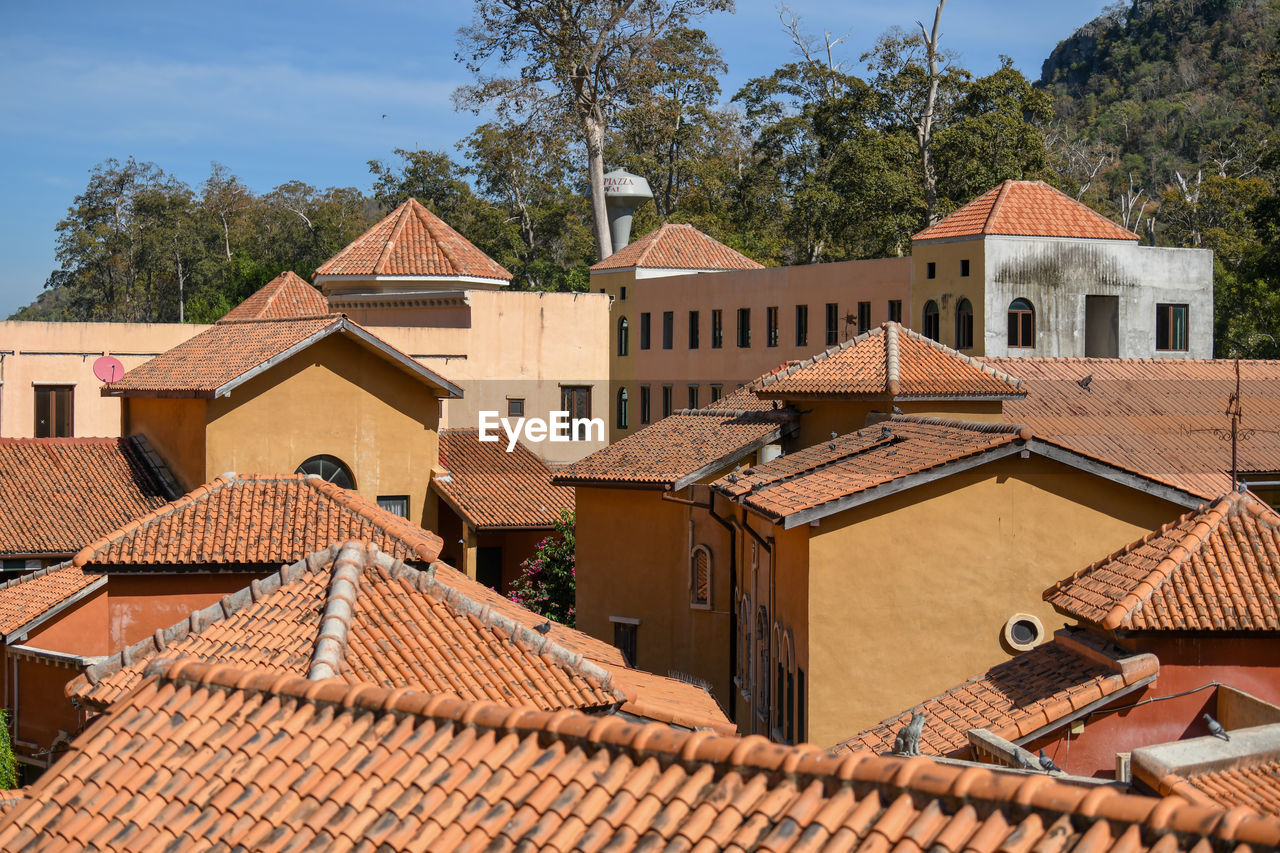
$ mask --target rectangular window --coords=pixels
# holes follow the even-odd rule
[[[524,398],[507,398],[507,417],[523,417],[525,413],[525,402]]]
[[[698,409],[699,385],[688,385],[688,409]]]
[[[751,345],[750,312],[750,308],[739,308],[737,314],[737,346],[740,348],[749,348]]]
[[[1160,351],[1186,351],[1188,347],[1188,304],[1156,304],[1156,349]]]
[[[669,350],[673,348],[673,340],[674,312],[663,312],[662,345],[663,349]]]
[[[35,438],[64,437],[73,437],[73,403],[74,385],[35,385],[34,389],[35,397]]]
[[[710,386],[711,390],[711,402],[715,402],[721,399],[723,395],[722,385],[718,384],[713,384]]]
[[[716,309],[712,311],[712,348],[722,348],[723,344],[723,327],[722,310]]]
[[[928,262],[926,265],[926,278],[930,279],[934,279],[936,276],[936,262]]]
[[[831,346],[839,343],[838,322],[839,324],[838,303],[828,303],[826,306],[826,345]]]
[[[798,668],[797,673],[796,708],[796,742],[805,742],[807,735],[806,700],[806,683],[805,672],[804,668]]]
[[[591,415],[591,386],[561,386],[562,398],[561,409],[568,412],[570,419],[589,419]]]
[[[502,579],[502,546],[478,546],[476,557],[476,580],[495,591],[501,591]]]
[[[889,300],[888,305],[888,318],[890,321],[902,323],[902,300]]]
[[[871,302],[864,301],[858,303],[858,333],[861,334],[869,330],[871,326]]]
[[[622,617],[609,617],[614,627],[614,645],[621,653],[627,665],[631,667],[636,667],[638,650],[637,645],[637,637],[639,621],[628,619],[624,621]]]
[[[650,349],[650,313],[645,312],[640,314],[640,350],[646,350]]]
[[[409,516],[409,496],[377,496],[377,504],[380,508],[400,517],[407,519]]]
[[[700,343],[699,336],[700,330],[699,315],[699,311],[689,311],[688,343],[689,349],[698,349]]]
[[[796,346],[808,346],[808,305],[797,305],[795,308],[795,342]]]
[[[767,347],[777,347],[779,342],[779,313],[777,307],[768,307],[766,311],[767,339]]]
[[[960,273],[961,277],[968,277],[970,274],[970,262],[967,258],[960,261]]]
[[[673,386],[667,385],[662,387],[662,412],[664,418],[670,416],[673,411]]]
[[[627,297],[627,290],[625,286],[621,286],[620,289],[620,301],[625,301]]]
[[[651,409],[651,391],[650,386],[640,386],[640,423],[645,424],[650,423]]]

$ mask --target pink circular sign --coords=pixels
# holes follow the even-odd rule
[[[93,370],[95,376],[104,383],[111,383],[121,378],[124,372],[122,363],[116,357],[105,355],[95,360]]]

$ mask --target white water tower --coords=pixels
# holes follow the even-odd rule
[[[618,252],[629,243],[632,220],[635,210],[646,200],[652,199],[653,196],[646,179],[619,169],[604,175],[605,202],[609,221],[613,253]]]

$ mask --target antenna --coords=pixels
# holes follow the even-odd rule
[[[1229,429],[1220,428],[1192,429],[1183,426],[1180,431],[1185,435],[1200,433],[1209,433],[1223,441],[1231,440],[1231,467],[1230,471],[1233,490],[1240,486],[1238,468],[1238,450],[1240,441],[1248,441],[1257,433],[1280,434],[1280,430],[1261,430],[1254,428],[1241,428],[1244,415],[1243,409],[1240,368],[1240,360],[1237,356],[1234,360],[1235,385],[1233,392],[1229,395],[1226,409],[1224,413],[1229,419],[1230,424]]]

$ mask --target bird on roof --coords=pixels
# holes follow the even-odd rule
[[[837,432],[833,430],[830,434],[830,439],[834,441],[838,436]]]
[[[1032,757],[1026,750],[1019,748],[1015,748],[1015,756],[1018,766],[1024,769],[1035,770],[1039,770],[1039,767]]]
[[[1077,379],[1077,383],[1083,390],[1089,390],[1092,379],[1092,374],[1090,374],[1078,380]]]
[[[535,626],[534,625],[534,630],[543,634],[547,634],[551,628],[551,623],[549,619],[540,624]]]
[[[737,483],[739,478],[735,472],[732,472],[726,476],[726,480],[730,483]]]
[[[882,424],[880,437],[883,439],[888,438],[892,436],[892,432],[891,427],[887,424]]]
[[[894,404],[891,407],[891,413],[901,415],[905,413],[898,405]]]
[[[1059,773],[1063,772],[1045,752],[1043,748],[1039,751],[1039,764],[1041,769],[1048,773]]]
[[[1204,713],[1202,716],[1205,721],[1211,735],[1230,742],[1230,736],[1222,725],[1208,713]]]

